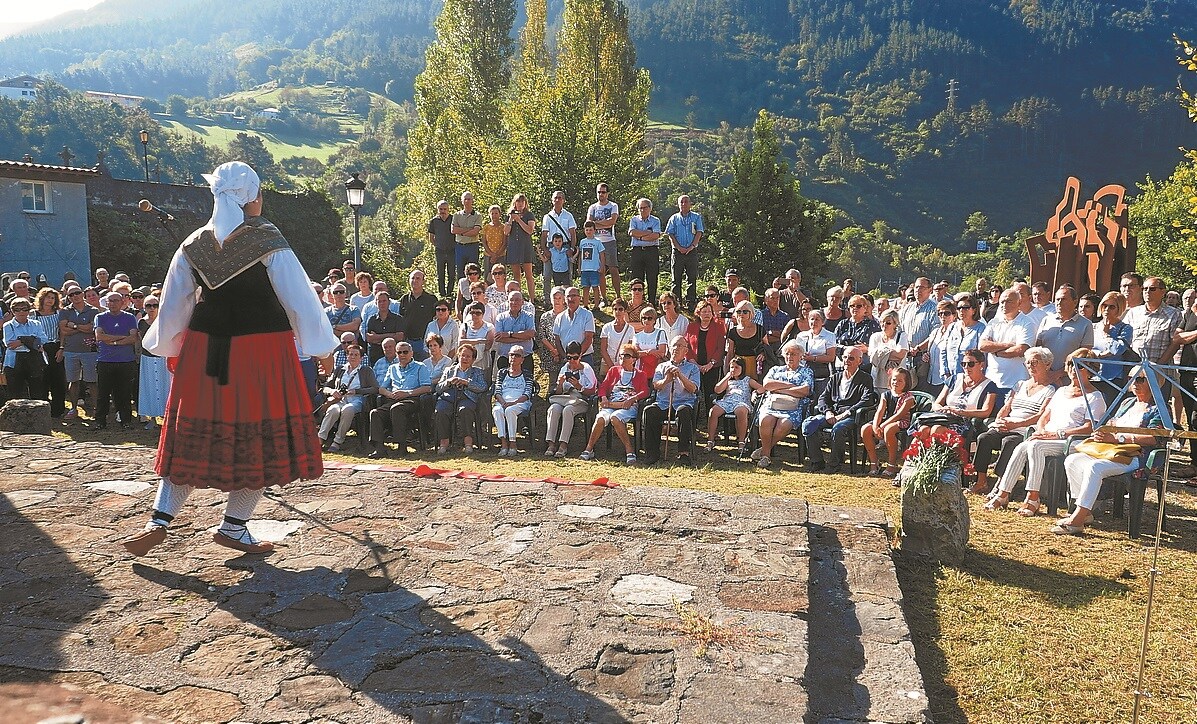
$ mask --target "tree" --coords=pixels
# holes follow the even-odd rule
[[[769,286],[778,269],[793,266],[812,272],[819,272],[826,267],[817,252],[829,233],[831,219],[808,217],[808,202],[799,194],[799,185],[790,172],[788,163],[780,157],[781,149],[772,118],[762,109],[753,127],[751,146],[737,154],[732,161],[732,179],[727,188],[716,192],[713,205],[715,217],[711,233],[722,263],[737,266],[743,280],[749,288],[763,288]]]
[[[1197,162],[1186,159],[1176,169],[1171,178],[1158,182],[1148,177],[1140,186],[1141,192],[1132,202],[1129,210],[1130,232],[1136,236],[1138,243],[1136,267],[1139,272],[1162,277],[1173,288],[1184,288],[1191,285],[1193,277],[1197,274],[1197,239],[1193,234],[1194,223],[1193,208],[1197,194]]]
[[[168,114],[175,118],[184,118],[187,116],[189,104],[185,97],[176,94],[168,97],[166,106]]]
[[[239,132],[229,144],[226,150],[221,156],[219,163],[236,160],[245,162],[253,168],[263,182],[270,182],[276,185],[285,185],[287,181],[286,173],[278,164],[260,136]]]

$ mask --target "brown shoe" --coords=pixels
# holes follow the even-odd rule
[[[166,528],[161,526],[155,526],[148,530],[144,530],[120,543],[128,552],[137,557],[141,557],[145,555],[155,546],[165,541],[167,534]]]
[[[213,542],[226,547],[246,553],[256,554],[257,553],[266,553],[274,550],[274,544],[270,542],[260,542],[255,544],[247,543],[237,540],[218,531],[213,534]]]

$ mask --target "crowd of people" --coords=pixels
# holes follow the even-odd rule
[[[972,491],[989,496],[987,509],[1005,508],[1017,483],[1026,480],[1020,515],[1036,515],[1046,460],[1066,454],[1069,436],[1110,437],[1092,429],[1128,379],[1134,394],[1114,415],[1141,428],[1161,421],[1141,369],[1120,362],[1181,363],[1180,386],[1192,393],[1197,362],[1197,290],[1168,290],[1162,279],[1125,273],[1118,289],[1098,294],[1018,280],[1002,288],[982,279],[964,291],[920,277],[891,296],[860,292],[850,278],[817,296],[803,287],[799,269],[781,270],[768,288],[749,291],[729,268],[722,284],[697,289],[703,220],[684,195],[664,225],[643,198],[627,225],[601,183],[580,227],[558,191],[539,223],[520,193],[506,211],[494,204],[483,213],[465,193],[458,212],[442,200],[426,231],[436,256],[435,291],[428,288],[423,270],[411,271],[403,294],[348,261],[311,285],[339,342],[330,372],[298,350],[325,450],[340,451],[354,430],[372,459],[406,453],[410,443],[445,454],[457,440],[466,454],[494,434],[499,457],[519,455],[519,438],[531,439],[532,416],[544,417],[544,456],[566,457],[578,418],[588,428],[580,459],[593,460],[605,431],[614,432],[628,464],[662,462],[662,441],[676,435],[677,461],[690,462],[704,430],[706,454],[715,454],[724,426],[735,439],[727,452],[769,469],[785,454],[778,445],[796,431],[806,470],[840,473],[848,447],[860,442],[868,462],[867,475],[894,478],[905,439],[918,427],[955,430],[975,445]],[[164,361],[141,349],[140,341],[157,317],[160,291],[155,285],[135,287],[126,275],[98,269],[89,285],[69,278],[58,290],[23,273],[9,283],[3,305],[7,395],[48,399],[55,418],[89,418],[102,429],[113,406],[122,428],[139,421],[151,428],[162,415],[171,376]],[[1089,466],[1072,455],[1065,466],[1081,507],[1052,530],[1077,533],[1087,524],[1101,478],[1143,465],[1142,454],[1121,467]],[[1163,380],[1173,418],[1197,426],[1197,404]],[[624,269],[614,241],[617,225],[631,238],[630,261]],[[659,293],[661,247],[669,249],[670,289]],[[1095,375],[1073,359],[1107,359]],[[1149,449],[1155,438],[1119,435]],[[539,298],[533,260],[541,262]]]

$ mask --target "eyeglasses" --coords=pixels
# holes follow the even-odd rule
[[[957,305],[956,309],[959,311],[960,310],[972,309],[974,308],[970,305],[964,304],[960,305]]]
[[[636,355],[629,353],[622,353],[621,352],[620,357],[625,359],[628,358],[635,358]]]
[[[580,359],[580,355],[567,355],[567,360],[578,360]]]
[[[492,273],[493,276],[506,276],[506,272],[503,270],[493,270]]]
[[[159,308],[160,305],[157,303],[147,303],[143,306],[147,309],[150,309]]]
[[[74,291],[68,292],[67,296],[70,297],[82,295],[84,293],[81,291],[78,290]]]
[[[474,315],[482,315],[484,311],[475,309],[476,310],[470,310],[469,314]]]
[[[402,355],[408,355],[412,354],[412,350],[397,350],[397,354]]]
[[[331,293],[338,296],[345,295],[347,292],[344,290],[333,290]]]
[[[435,310],[437,312],[447,312],[450,310],[446,307],[436,307]]]
[[[509,356],[513,358],[523,358],[525,355],[521,353],[510,353]]]
[[[475,296],[486,294],[485,293],[485,291],[481,290],[477,290],[470,293]]]
[[[623,306],[616,306],[614,309],[615,312],[627,312],[627,307]]]
[[[665,300],[667,301],[662,301],[659,303],[663,306],[673,306],[674,302]]]
[[[972,368],[979,365],[980,363],[975,361],[969,360],[971,361],[966,361],[961,364],[965,368]]]
[[[956,312],[948,311],[942,311],[937,313],[937,317],[938,316],[942,318],[957,316]]]
[[[857,303],[859,304],[850,304],[849,307],[851,309],[860,309],[865,307],[865,304],[861,304]]]
[[[654,315],[641,315],[641,320],[644,321],[654,320],[657,317]]]
[[[145,295],[143,294],[136,294],[136,293],[131,295],[131,298],[136,299],[143,299]]]
[[[633,291],[644,291],[645,288],[642,286],[634,286],[630,288]]]
[[[719,295],[716,293],[706,293],[708,294],[704,294],[704,298],[717,298]]]
[[[467,276],[479,276],[481,272],[475,271],[469,271],[468,273],[467,271]]]
[[[751,310],[736,310],[736,314],[741,315],[747,315],[751,314]]]

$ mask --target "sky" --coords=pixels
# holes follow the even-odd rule
[[[35,2],[22,2],[4,3],[6,6],[3,19],[6,23],[23,24],[38,22],[48,19],[68,11],[89,8],[98,4],[102,0],[39,0]]]

